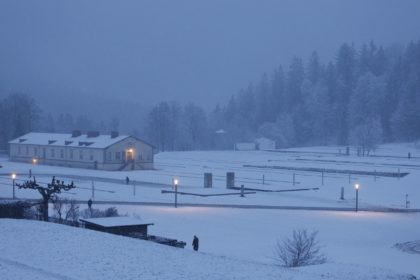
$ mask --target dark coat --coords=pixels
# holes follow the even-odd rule
[[[195,235],[192,243],[192,245],[194,250],[197,251],[199,247],[199,240]]]

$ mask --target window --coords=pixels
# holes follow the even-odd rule
[[[55,156],[55,150],[53,147],[51,150],[51,157],[54,158]]]
[[[83,150],[80,150],[79,153],[79,159],[82,160],[83,160]]]
[[[19,144],[18,149],[18,155],[22,154],[21,153],[21,146]]]
[[[29,147],[27,146],[26,145],[25,150],[26,155],[29,155]]]
[[[142,155],[140,153],[138,156],[138,160],[141,161],[142,159]]]
[[[38,156],[38,148],[36,147],[34,147],[34,156]]]
[[[90,151],[89,158],[92,162],[94,160],[93,151]]]
[[[73,156],[74,152],[71,148],[69,155],[69,158],[72,159],[73,159]]]
[[[64,158],[64,149],[60,149],[60,158]]]
[[[112,154],[113,153],[109,152],[108,153],[107,159],[110,161],[112,160]]]
[[[121,158],[120,152],[116,152],[115,156],[116,160],[120,160]]]

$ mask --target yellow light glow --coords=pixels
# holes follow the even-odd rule
[[[133,153],[134,150],[131,148],[127,150],[129,151],[127,152]]]
[[[176,177],[174,180],[174,184],[177,185],[178,185],[179,181]]]
[[[36,164],[37,163],[37,159],[35,158],[33,158],[32,161],[33,164]]]
[[[359,189],[359,184],[355,184],[355,189]]]
[[[12,173],[11,177],[12,175],[12,179],[16,179],[16,174],[14,173]]]

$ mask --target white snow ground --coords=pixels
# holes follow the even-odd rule
[[[147,206],[117,206],[121,214],[138,215],[143,219],[155,223],[150,229],[150,233],[180,239],[189,244],[194,233],[201,237],[200,252],[217,258],[261,265],[272,268],[273,246],[277,240],[289,236],[294,229],[306,228],[318,230],[323,250],[329,258],[329,263],[325,265],[299,269],[299,273],[290,277],[313,271],[320,277],[335,279],[347,279],[338,276],[349,274],[348,279],[363,279],[356,273],[366,274],[367,279],[372,279],[376,272],[390,269],[398,273],[411,273],[420,278],[420,255],[405,253],[393,247],[396,243],[403,243],[418,240],[420,235],[420,213],[393,213],[314,211],[304,211],[187,207],[187,203],[252,205],[269,206],[326,207],[354,209],[355,201],[354,183],[360,183],[359,200],[360,206],[365,209],[389,208],[406,210],[406,194],[410,203],[410,209],[420,209],[420,150],[414,144],[385,145],[376,151],[376,157],[359,157],[355,155],[345,156],[343,147],[313,147],[288,150],[284,152],[230,152],[183,152],[161,153],[155,157],[157,171],[109,172],[7,162],[7,158],[1,158],[0,197],[9,199],[12,194],[10,172],[18,173],[18,182],[24,181],[30,168],[39,182],[48,182],[53,174],[69,183],[71,175],[94,177],[94,201],[151,202],[168,202],[168,206],[155,207]],[[174,209],[171,205],[174,200],[173,194],[161,194],[162,189],[170,190],[170,183],[174,175],[181,180],[179,191],[214,194],[226,192],[225,177],[227,171],[235,172],[237,185],[243,184],[247,187],[278,190],[295,188],[320,187],[318,191],[279,193],[259,193],[242,198],[238,196],[203,197],[179,196],[180,208]],[[324,174],[324,185],[320,173],[285,170],[246,168],[243,164],[307,167],[386,172],[410,172],[408,176],[399,179],[383,177],[352,175],[349,182],[348,174]],[[92,179],[80,177],[74,181],[79,188],[70,192],[67,197],[87,201],[92,195]],[[212,189],[203,189],[203,172],[212,172],[214,180]],[[222,277],[218,274],[209,279],[245,279],[240,270],[233,275],[233,269],[224,273],[230,277]],[[39,194],[34,191],[16,189],[16,195],[20,198],[39,198]],[[14,269],[13,263],[0,261],[2,270]],[[125,176],[130,176],[130,182],[136,181],[136,187],[125,185]],[[345,200],[339,200],[341,187],[345,187]],[[391,273],[385,272],[377,279],[396,276]],[[270,279],[271,271],[261,279]],[[109,178],[108,183],[99,178]],[[406,158],[409,151],[412,159]],[[293,187],[293,173],[296,181]],[[26,265],[33,266],[29,260]],[[45,271],[55,273],[54,269]],[[190,247],[183,251],[191,251]],[[151,277],[145,279],[160,279]]]
[[[296,269],[288,269],[269,264],[262,264],[258,262],[239,260],[207,253],[195,252],[152,243],[145,241],[50,223],[22,220],[0,219],[0,279],[121,279],[268,279],[376,279],[409,279],[408,275],[397,274],[386,269],[332,263]]]

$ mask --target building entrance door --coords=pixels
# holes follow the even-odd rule
[[[126,162],[130,162],[134,161],[134,150],[130,148],[131,149],[127,149],[125,152],[125,158]]]

